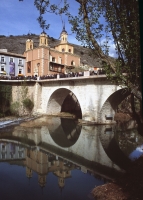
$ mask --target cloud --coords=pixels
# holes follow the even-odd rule
[[[112,40],[110,43],[109,41],[109,47],[110,45],[109,50],[109,56],[116,58],[117,58],[117,54],[115,49],[115,45]]]

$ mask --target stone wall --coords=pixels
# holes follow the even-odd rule
[[[25,108],[23,106],[22,102],[25,98],[29,98],[33,103],[35,100],[34,95],[35,97],[35,83],[33,84],[26,84],[25,86],[20,83],[16,84],[18,85],[14,84],[12,87],[12,102],[10,103],[18,102],[20,105],[19,111],[19,115],[22,116],[30,114],[31,112]],[[27,94],[25,91],[27,86],[28,90],[27,88]]]

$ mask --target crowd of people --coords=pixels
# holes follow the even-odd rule
[[[38,77],[37,75],[27,76],[22,75],[20,76],[9,76],[3,75],[5,76],[0,76],[0,80],[37,80],[52,79],[63,78],[78,77],[84,76],[84,72],[71,72],[67,73],[53,74],[49,74],[41,76]],[[101,73],[97,73],[93,71],[90,71],[89,74],[90,76],[94,75],[103,74]]]

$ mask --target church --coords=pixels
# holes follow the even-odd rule
[[[62,31],[60,35],[60,40],[58,44],[53,48],[51,48],[48,44],[48,37],[46,33],[42,32],[39,37],[39,46],[36,48],[34,48],[34,43],[32,39],[28,39],[26,42],[26,49],[24,53],[25,58],[26,56],[25,67],[25,75],[28,76],[33,76],[33,75],[38,77],[47,75],[65,73],[70,69],[72,69],[80,66],[80,59],[79,55],[74,54],[74,47],[70,44],[68,42],[68,34],[64,26]]]

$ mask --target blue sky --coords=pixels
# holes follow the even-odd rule
[[[17,0],[0,0],[0,22],[1,26],[0,31],[0,35],[6,35],[4,36],[15,35],[21,35],[30,33],[39,34],[43,31],[42,30],[39,25],[37,19],[39,15],[39,13],[37,9],[34,5],[34,0],[25,0],[21,1]],[[48,14],[45,16],[49,19],[50,17],[50,28],[46,32],[48,35],[57,39],[58,39],[62,30],[62,22],[60,17],[52,14]],[[76,43],[81,44],[75,39],[75,35],[71,34],[70,27],[70,26],[67,21],[65,23],[66,29],[69,34],[69,42],[74,43]],[[72,9],[75,9],[76,5],[75,6],[74,4]],[[59,0],[55,0],[57,1],[61,2]]]
[[[39,13],[37,9],[34,5],[34,0],[25,0],[21,1],[17,0],[0,0],[0,22],[1,26],[0,31],[0,35],[6,35],[4,36],[15,35],[21,35],[30,33],[39,34],[43,31],[42,30],[39,25],[37,19],[39,15]],[[47,13],[45,19],[47,19],[49,24],[49,20],[50,22],[50,27],[46,32],[49,36],[58,39],[62,30],[62,22],[60,17],[52,14]],[[71,33],[71,28],[66,19],[67,18],[62,18],[65,22],[66,30],[69,34],[68,39],[69,42],[74,44],[78,44],[80,45],[81,43],[75,39],[75,35]],[[78,5],[75,1],[71,0],[71,1],[75,2],[71,4],[71,11],[73,12],[77,10]],[[111,42],[110,55],[114,57],[114,46]],[[61,1],[59,0],[52,0],[52,3],[56,2],[56,3]]]

